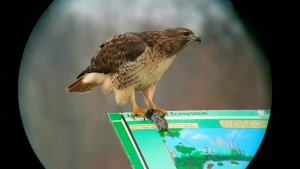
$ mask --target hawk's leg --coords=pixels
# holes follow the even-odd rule
[[[156,112],[160,112],[164,114],[168,113],[167,112],[166,110],[162,108],[158,108],[152,100],[153,99],[149,99],[148,101],[150,109],[154,109]]]
[[[131,114],[133,117],[138,116],[140,116],[145,117],[145,113],[147,113],[147,109],[143,109],[139,108],[136,102],[134,92],[133,95],[131,97],[131,101],[133,112]]]
[[[153,95],[155,90],[156,84],[153,85],[145,90],[144,89],[143,93],[145,97],[145,101],[149,107],[150,109],[154,109],[156,112],[160,112],[164,114],[164,116],[167,112],[166,110],[162,108],[158,108],[158,106],[155,106],[157,105],[153,102],[152,98],[153,100]]]

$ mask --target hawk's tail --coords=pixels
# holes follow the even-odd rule
[[[104,80],[103,75],[102,73],[87,73],[77,79],[71,84],[66,88],[67,92],[80,92],[78,93],[88,92],[94,87],[102,84]]]

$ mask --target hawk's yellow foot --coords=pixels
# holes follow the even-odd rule
[[[137,116],[145,117],[145,113],[146,114],[148,110],[146,109],[136,108],[132,110],[134,111],[130,114],[134,117]]]

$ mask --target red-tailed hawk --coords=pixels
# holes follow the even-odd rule
[[[149,108],[159,112],[166,113],[166,110],[157,107],[153,100],[152,100],[156,85],[173,60],[188,43],[196,41],[201,42],[200,38],[190,30],[185,28],[172,28],[161,31],[129,32],[116,35],[102,44],[100,47],[101,48],[91,60],[90,65],[78,75],[76,81],[75,81],[65,89],[69,92],[88,92],[94,87],[101,86],[104,92],[109,93],[114,93],[115,97],[116,103],[122,105],[128,102],[129,98],[131,100],[132,108],[132,115],[135,116],[139,115],[142,116],[147,112],[147,109],[138,108],[135,98],[135,91],[142,91],[146,102]]]

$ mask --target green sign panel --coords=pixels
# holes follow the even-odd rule
[[[166,131],[158,131],[153,121],[139,117],[132,118],[130,113],[108,113],[108,117],[112,124],[131,163],[133,169],[139,169],[232,169],[241,169],[246,168],[257,151],[265,133],[270,114],[270,110],[194,110],[190,111],[169,111],[165,117],[168,123],[170,132]]]

